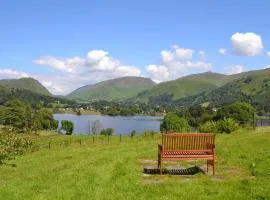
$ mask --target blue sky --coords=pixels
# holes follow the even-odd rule
[[[55,94],[65,94],[76,88],[86,84],[91,84],[103,80],[129,75],[143,76],[151,78],[158,82],[170,80],[193,73],[211,71],[230,74],[244,71],[264,68],[270,65],[270,46],[269,11],[270,3],[266,1],[219,1],[215,0],[201,1],[179,1],[174,0],[160,1],[126,1],[122,0],[106,1],[90,1],[82,0],[72,1],[54,0],[40,1],[28,0],[22,1],[14,0],[0,2],[0,17],[0,78],[18,78],[26,76],[31,76],[37,79]]]

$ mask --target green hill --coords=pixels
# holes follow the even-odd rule
[[[0,80],[0,86],[3,86],[8,88],[11,89],[11,88],[16,89],[23,89],[28,90],[34,93],[45,95],[51,95],[49,91],[39,82],[36,80],[32,78],[22,78],[18,79],[4,79]]]
[[[262,70],[259,70],[242,73],[237,75],[233,75],[228,78],[237,77],[237,79],[233,80],[222,86],[216,89],[209,92],[205,92],[202,94],[196,96],[180,99],[177,104],[187,105],[198,104],[209,104],[213,106],[217,106],[218,107],[224,105],[229,104],[236,101],[243,101],[252,103],[257,109],[262,110],[270,111],[270,101],[269,103],[270,95],[270,69],[266,69]]]
[[[150,88],[154,86],[155,84],[152,80],[148,78],[138,77],[122,77],[124,78],[110,79],[112,80],[103,81],[94,85],[88,85],[80,88],[74,91],[68,95],[69,98],[86,101],[109,100],[124,100],[132,97],[137,95],[140,92]]]
[[[200,93],[204,91],[209,91],[214,89],[222,85],[227,82],[227,76],[223,74],[220,74],[211,72],[208,72],[204,73],[196,74],[180,78],[172,81],[164,82],[161,83],[149,89],[138,94],[136,98],[134,98],[138,101],[143,101],[147,102],[151,98],[160,96],[164,95],[168,95],[172,96],[173,100],[179,99],[182,98]]]

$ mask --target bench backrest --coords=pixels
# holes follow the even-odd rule
[[[179,134],[175,133],[173,134],[163,134],[162,137],[162,143],[163,149],[164,151],[177,150],[210,150],[212,146],[213,148],[215,136],[214,134],[202,133],[189,133]]]

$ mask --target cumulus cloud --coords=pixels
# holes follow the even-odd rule
[[[218,51],[220,55],[225,55],[227,51],[226,49],[222,48],[221,47]]]
[[[30,75],[24,72],[13,70],[15,69],[0,69],[0,79],[14,79],[18,78],[29,77]]]
[[[166,66],[160,65],[148,65],[146,69],[151,75],[151,77],[154,81],[158,83],[165,80],[168,80],[170,75],[169,72],[168,68]]]
[[[245,33],[239,33],[237,32],[231,36],[231,41],[234,53],[237,55],[242,56],[255,56],[259,54],[260,54],[263,48],[263,43],[261,37],[261,36],[251,32]]]
[[[206,56],[205,52],[201,50],[197,52],[201,60],[193,60],[193,55],[195,51],[191,49],[182,48],[177,45],[173,45],[170,50],[162,50],[161,53],[161,63],[159,64],[151,64],[146,67],[147,72],[154,81],[159,82],[170,80],[177,78],[184,75],[191,70],[208,70],[211,68],[212,64],[207,62],[205,62]]]
[[[101,50],[93,50],[88,52],[87,56],[83,58],[78,56],[69,58],[61,58],[50,56],[45,56],[33,61],[33,63],[37,65],[44,66],[58,70],[61,74],[52,76],[48,78],[45,76],[39,76],[37,77],[51,92],[59,94],[65,94],[71,91],[76,88],[84,85],[91,84],[101,81],[118,77],[129,76],[140,76],[141,72],[139,68],[132,66],[128,65],[124,65],[118,60],[109,55],[109,52]]]
[[[245,71],[245,67],[241,65],[232,65],[234,66],[230,66],[225,68],[226,74],[228,74],[228,75],[240,73]]]

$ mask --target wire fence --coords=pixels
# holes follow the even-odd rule
[[[132,143],[137,142],[135,143],[146,142],[160,139],[161,134],[155,133],[153,134],[145,134],[133,136],[121,135],[108,136],[94,135],[70,135],[72,136],[65,135],[61,135],[61,137],[53,136],[41,136],[33,137],[32,140],[33,144],[32,149],[37,150],[46,149],[65,148],[71,146],[80,146],[103,145],[112,144],[119,145],[123,143],[125,144]]]

